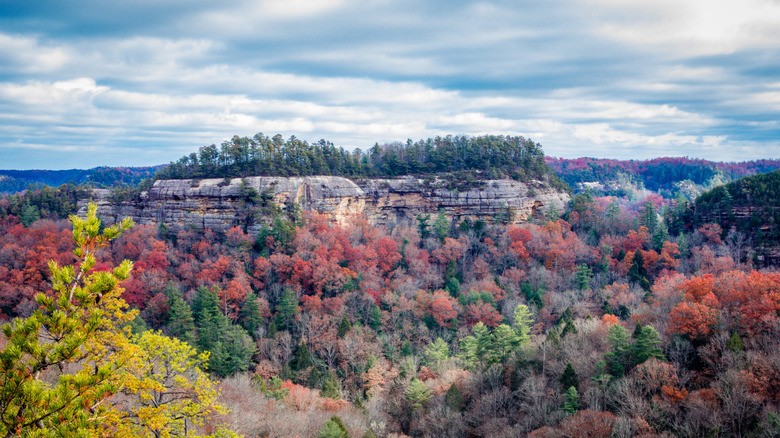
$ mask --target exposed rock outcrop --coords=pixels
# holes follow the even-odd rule
[[[419,214],[435,214],[441,210],[451,219],[462,220],[466,218],[494,223],[498,220],[521,223],[550,209],[561,210],[570,197],[565,193],[552,189],[540,182],[523,183],[512,180],[486,180],[459,190],[446,181],[434,178],[422,179],[410,176],[390,179],[369,179],[356,182],[343,177],[321,176],[304,177],[249,177],[241,179],[159,180],[136,201],[111,202],[108,190],[95,190],[94,198],[98,205],[98,213],[106,223],[112,223],[124,217],[131,217],[138,223],[164,224],[173,232],[189,227],[198,229],[209,228],[217,232],[224,232],[236,225],[244,227],[251,233],[258,231],[261,223],[253,219],[256,207],[248,202],[248,194],[264,194],[284,209],[296,202],[302,210],[322,213],[335,222],[344,223],[353,215],[365,215],[368,221],[377,225],[389,225],[403,221],[412,221]]]

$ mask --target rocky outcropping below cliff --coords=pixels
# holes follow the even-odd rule
[[[371,179],[356,181],[341,177],[325,176],[304,177],[254,177],[227,179],[211,179],[159,180],[136,201],[111,202],[108,190],[95,190],[93,198],[98,205],[98,214],[108,224],[129,216],[139,223],[165,224],[172,232],[187,228],[208,228],[222,233],[234,226],[241,226],[251,233],[257,232],[263,223],[254,219],[257,207],[247,197],[247,193],[262,194],[284,209],[297,203],[303,211],[315,211],[325,215],[335,222],[344,223],[353,215],[364,215],[372,224],[389,226],[404,221],[413,221],[418,214],[436,214],[441,210],[451,219],[459,221],[466,219],[496,222],[521,223],[550,210],[561,211],[569,199],[568,194],[553,189],[540,182],[525,183],[512,180],[484,180],[465,188],[451,188],[452,184],[436,178],[421,179],[411,176],[388,179]]]

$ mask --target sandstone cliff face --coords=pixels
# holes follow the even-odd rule
[[[142,193],[140,201],[111,203],[107,190],[94,190],[94,197],[98,205],[98,213],[105,222],[110,224],[125,217],[131,217],[138,223],[164,224],[173,232],[190,227],[198,229],[208,228],[221,233],[234,226],[241,226],[251,233],[257,232],[262,225],[251,219],[252,208],[246,203],[242,190],[242,185],[273,196],[274,202],[283,207],[296,203],[305,211],[316,211],[339,223],[344,223],[353,215],[365,215],[368,221],[376,225],[390,225],[403,221],[413,221],[418,214],[437,214],[441,208],[450,219],[461,221],[466,218],[494,223],[498,218],[511,217],[512,222],[521,223],[550,209],[562,210],[570,196],[537,182],[523,183],[511,180],[486,180],[469,189],[449,189],[443,180],[409,177],[386,179],[370,179],[357,182],[342,177],[313,176],[309,177],[248,177],[243,179],[157,180],[148,192]]]

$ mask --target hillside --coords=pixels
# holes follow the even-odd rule
[[[128,168],[122,167],[100,167],[89,169],[52,170],[0,170],[0,193],[15,193],[26,189],[30,186],[41,185],[57,187],[63,184],[86,184],[97,187],[109,187],[121,185],[135,186],[143,179],[152,177],[162,166]]]
[[[710,222],[718,223],[725,233],[732,229],[747,236],[756,252],[756,260],[762,264],[776,264],[780,259],[780,170],[768,173],[746,177],[715,188],[701,195],[694,203],[692,221],[694,226]]]
[[[780,160],[762,160],[742,162],[718,162],[682,157],[667,157],[648,160],[623,160],[584,158],[573,159],[549,158],[545,162],[554,169],[557,175],[577,191],[588,189],[598,194],[618,196],[625,196],[646,189],[660,194],[668,199],[674,199],[679,193],[691,201],[703,192],[716,186],[742,177],[769,172],[780,169]]]

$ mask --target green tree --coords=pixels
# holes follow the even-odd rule
[[[425,363],[433,368],[437,368],[440,363],[450,358],[450,350],[448,344],[440,337],[426,347],[424,354]]]
[[[421,408],[426,402],[432,398],[432,394],[425,384],[415,377],[411,380],[404,393],[405,397],[412,405],[413,409]]]
[[[342,338],[352,329],[352,325],[346,316],[347,315],[344,315],[338,327],[337,332],[337,337]]]
[[[167,326],[168,333],[189,344],[195,345],[195,326],[194,319],[191,308],[183,299],[177,290],[177,293],[169,297],[169,322]]]
[[[640,364],[652,357],[664,360],[662,350],[659,346],[661,341],[660,336],[656,329],[650,326],[642,326],[632,347],[633,353],[633,361],[632,366]]]
[[[278,318],[277,326],[283,326],[288,332],[294,320],[295,316],[299,313],[298,300],[294,292],[290,289],[284,289],[281,295],[277,308],[277,320]]]
[[[593,275],[592,269],[585,264],[577,265],[577,269],[575,275],[575,283],[580,290],[590,289],[589,288],[590,281]]]
[[[25,203],[22,209],[19,217],[20,221],[25,227],[29,227],[33,223],[41,218],[40,212],[38,206],[27,203]]]
[[[415,217],[418,223],[417,229],[418,227],[418,234],[421,239],[427,239],[430,235],[430,228],[429,221],[431,216],[429,214],[425,215],[419,214]]]
[[[368,324],[373,330],[377,331],[381,328],[382,322],[382,315],[381,310],[376,304],[371,308],[371,312],[369,316]]]
[[[291,368],[295,371],[299,371],[309,367],[313,364],[312,361],[312,357],[309,349],[306,343],[302,341],[298,344],[293,352],[293,357],[291,363]]]
[[[628,272],[628,278],[629,280],[638,284],[646,291],[650,291],[651,286],[648,279],[648,275],[643,258],[642,250],[638,249],[635,254],[630,268]]]
[[[97,261],[94,255],[108,242],[130,227],[133,222],[125,220],[100,232],[101,224],[96,215],[97,206],[90,203],[85,220],[71,215],[77,265],[60,267],[53,261],[49,263],[54,293],[50,296],[40,294],[35,297],[41,307],[30,316],[1,326],[7,341],[0,352],[0,433],[6,436],[38,437],[141,436],[171,436],[191,424],[197,424],[207,415],[224,411],[217,403],[213,385],[197,368],[204,356],[193,360],[194,351],[185,344],[153,332],[145,332],[134,340],[129,339],[129,328],[122,328],[138,314],[134,311],[126,311],[127,305],[121,298],[120,282],[129,277],[133,264],[126,260],[112,270],[93,271]],[[226,437],[236,435],[221,429],[215,435]],[[148,403],[157,399],[157,406],[151,408]]]
[[[328,370],[322,384],[322,387],[320,393],[321,396],[337,400],[341,398],[341,383],[337,376],[332,370]]]
[[[251,335],[254,340],[257,336],[257,330],[263,322],[263,320],[257,299],[257,295],[252,292],[247,293],[247,294],[239,315],[239,324]]]
[[[727,348],[731,351],[735,353],[739,353],[743,351],[744,347],[741,338],[737,332],[734,332],[730,338],[727,344]]]
[[[560,379],[561,386],[565,390],[573,386],[575,389],[579,388],[579,379],[575,369],[573,367],[572,363],[568,362],[566,367]]]
[[[572,386],[573,387],[569,387],[565,394],[565,400],[563,408],[564,411],[573,414],[579,409],[579,394],[576,388]]]
[[[436,237],[438,238],[441,243],[444,243],[445,239],[449,234],[450,224],[443,210],[439,210],[439,211],[433,225],[433,229]]]
[[[457,385],[453,382],[448,390],[445,394],[444,402],[447,407],[455,411],[461,411],[464,405],[463,400],[462,394],[460,390]]]
[[[625,374],[628,363],[630,352],[629,334],[626,328],[619,324],[613,324],[610,328],[608,333],[607,340],[611,347],[611,351],[607,352],[605,356],[609,372],[615,376],[620,377]]]
[[[324,423],[317,433],[317,438],[349,438],[349,434],[347,429],[340,417],[334,415],[333,417]]]

